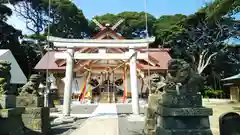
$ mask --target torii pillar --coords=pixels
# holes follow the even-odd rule
[[[130,80],[131,84],[132,102],[132,111],[134,115],[138,115],[140,114],[139,103],[138,89],[137,85],[138,87],[137,82],[137,72],[136,63],[137,55],[135,53],[135,51],[136,53],[135,48],[129,48],[129,52],[133,54],[134,54],[136,55],[134,55],[131,57],[129,65],[130,65]]]
[[[72,89],[73,73],[74,62],[73,60],[74,50],[69,48],[67,50],[68,55],[66,57],[66,65],[65,80],[64,93],[63,110],[63,115],[66,116],[70,116],[71,101]]]

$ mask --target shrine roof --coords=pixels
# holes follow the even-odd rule
[[[169,49],[160,48],[156,49],[149,48],[149,56],[150,56],[155,60],[157,61],[157,65],[154,66],[146,64],[139,62],[138,64],[142,70],[149,70],[147,69],[154,70],[167,70],[167,66],[168,62],[171,58],[168,52]],[[56,59],[54,55],[55,55],[56,51],[48,51],[44,56],[38,63],[35,67],[34,69],[37,70],[42,71],[49,69],[47,70],[61,71],[65,71],[65,64],[59,64],[58,61],[62,61],[60,59]],[[83,65],[83,66],[91,63],[91,61],[90,60],[87,60],[83,61],[77,62],[78,64]],[[147,50],[145,49],[144,51],[144,49],[140,51],[146,52]],[[58,50],[57,52],[59,52]]]
[[[239,74],[229,77],[222,79],[222,81],[227,81],[240,80],[240,72]]]
[[[89,40],[79,39],[67,39],[52,37],[50,37],[53,42],[57,42],[61,44],[60,42],[62,42],[63,46],[65,43],[72,45],[73,41],[76,45],[76,43],[82,43],[83,47],[77,47],[73,50],[83,53],[91,53],[96,52],[96,47],[94,48],[86,47],[86,43],[105,44],[109,44],[110,48],[107,49],[111,52],[108,53],[122,53],[128,51],[128,49],[126,45],[125,46],[125,48],[120,46],[127,44],[148,44],[151,39],[152,42],[155,38],[149,38],[148,40],[144,39],[132,40],[126,39],[119,34],[115,31],[109,28],[104,28],[106,29],[103,29]],[[167,64],[168,62],[171,58],[168,52],[169,52],[170,49],[166,48],[152,48],[148,49],[138,48],[137,51],[144,52],[149,52],[149,60],[145,61],[148,62],[152,63],[150,65],[146,64],[143,62],[139,62],[142,60],[138,60],[137,66],[143,70],[148,70],[146,69],[155,70],[166,70],[167,68]],[[56,59],[55,57],[55,53],[60,51],[56,51],[52,50],[52,51],[47,52],[44,56],[38,63],[35,67],[34,69],[39,71],[43,71],[47,69],[49,70],[58,71],[65,71],[65,65],[66,63],[64,59]],[[75,65],[75,69],[83,70],[82,69],[82,67],[89,65],[94,61],[90,60],[75,60],[76,64]],[[61,52],[66,50],[62,50],[59,52]],[[112,45],[115,43],[116,46]]]
[[[34,69],[39,71],[44,70],[48,70],[46,69],[51,70],[65,70],[65,66],[58,66],[56,62],[57,60],[55,57],[55,53],[58,51],[48,51],[43,57],[37,64],[34,68]]]

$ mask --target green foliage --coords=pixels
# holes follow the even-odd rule
[[[38,40],[42,41],[46,41],[47,39],[47,35],[45,34],[32,34],[30,35],[26,35],[23,37],[28,37],[29,38]]]
[[[166,30],[158,35],[158,44],[164,44],[164,46],[172,48],[172,57],[178,58],[189,59],[186,61],[192,62],[196,67],[203,66],[202,69],[198,69],[198,72],[201,73],[203,69],[207,67],[201,65],[205,65],[209,66],[210,62],[206,62],[208,58],[214,59],[215,57],[211,58],[210,56],[215,53],[217,53],[214,56],[225,48],[225,40],[229,39],[230,37],[234,35],[234,31],[236,31],[239,29],[233,24],[233,20],[226,18],[222,18],[216,21],[208,21],[207,11],[208,7],[204,7],[194,14],[190,15],[187,17],[183,17],[178,23],[174,24],[170,29]],[[200,57],[202,54],[204,57],[204,61],[202,61]],[[204,62],[206,63],[198,63],[200,62]]]
[[[39,59],[38,58],[40,57],[37,57],[35,51],[34,53],[32,49],[33,48],[28,48],[28,46],[23,45],[20,44],[18,39],[21,35],[22,37],[21,31],[17,30],[13,27],[5,22],[7,20],[0,20],[0,30],[1,28],[0,35],[0,49],[10,49],[12,53],[16,59],[21,68],[25,74],[26,75],[31,74],[33,67]],[[4,12],[2,12],[1,11],[0,16],[10,17],[6,14],[4,14]],[[0,2],[1,7],[3,3]],[[11,9],[6,9],[9,10]],[[26,49],[27,47],[28,49]]]
[[[39,35],[44,32],[44,33],[48,33],[48,24],[50,24],[50,33],[52,36],[63,37],[81,38],[89,36],[90,31],[88,27],[88,22],[80,9],[78,9],[74,3],[68,0],[51,0],[51,6],[49,11],[49,0],[17,0],[17,2],[13,0],[16,4],[15,6],[15,10],[20,16],[26,20],[26,24],[27,28],[33,32],[34,34]],[[50,15],[49,13],[50,10]]]
[[[166,15],[162,16],[156,20],[156,21],[153,26],[153,33],[155,37],[156,37],[158,41],[156,42],[161,43],[165,44],[164,43],[164,42],[170,40],[168,39],[173,39],[175,35],[179,34],[183,29],[180,26],[176,25],[178,22],[185,18],[186,18],[186,16],[181,14],[178,14],[174,15]]]
[[[222,16],[229,15],[233,15],[239,12],[240,10],[239,11],[240,1],[238,0],[215,0],[214,2],[210,4],[206,10],[207,16],[208,16],[208,20],[219,20]]]
[[[222,90],[205,90],[204,95],[204,97],[213,98],[222,98],[224,95],[224,91]]]
[[[14,11],[20,16],[25,19],[26,23],[26,25],[27,29],[34,33],[39,34],[44,30],[44,27],[47,23],[46,13],[44,9],[46,8],[44,7],[48,5],[48,4],[47,0],[11,0],[11,3],[14,3]]]
[[[239,66],[240,58],[225,47],[227,46],[225,41],[232,37],[239,37],[237,34],[239,30],[240,26],[237,21],[232,18],[225,16],[233,11],[238,12],[239,5],[239,1],[225,0],[217,0],[212,3],[209,3],[206,7],[202,8],[194,14],[188,16],[180,15],[168,16],[164,16],[159,18],[154,25],[154,34],[157,38],[156,42],[151,47],[157,47],[157,45],[162,45],[165,47],[171,48],[171,56],[174,58],[181,58],[191,62],[194,68],[199,73],[207,79],[212,83],[205,84],[212,86],[216,83],[218,86],[221,78],[227,75],[234,75],[234,73],[239,72]],[[215,75],[211,74],[214,70]],[[209,62],[206,61],[210,58]]]
[[[240,64],[239,60],[240,60],[239,54],[234,51],[234,48],[229,48],[228,50],[224,52],[220,52],[217,56],[215,60],[212,64],[213,70],[219,74],[220,76],[220,78],[224,78],[238,74],[240,71]],[[237,49],[236,47],[235,49]]]
[[[0,19],[2,20],[6,20],[8,15],[9,17],[12,13],[11,9],[6,6],[7,5],[0,4]]]
[[[50,15],[50,19],[52,20],[50,28],[50,33],[52,36],[68,38],[81,38],[88,37],[90,32],[88,25],[88,22],[84,15],[83,16],[82,10],[78,9],[76,5],[70,1],[68,0],[52,0],[51,9],[52,11]],[[44,32],[47,33],[47,30]],[[48,12],[48,11],[49,10],[45,11]]]

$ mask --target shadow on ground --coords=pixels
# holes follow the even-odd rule
[[[66,135],[70,134],[73,130],[77,129],[81,124],[82,126],[82,123],[86,120],[87,120],[86,118],[82,118],[81,120],[80,118],[78,119],[74,122],[70,122],[57,125],[51,125],[51,135]],[[51,122],[52,121],[56,118],[51,118]]]

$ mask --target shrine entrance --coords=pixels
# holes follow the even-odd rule
[[[55,58],[60,59],[66,59],[66,67],[65,78],[66,78],[64,90],[64,98],[63,111],[64,115],[70,115],[70,109],[71,101],[73,76],[74,64],[74,60],[112,60],[114,61],[119,60],[124,61],[120,65],[107,71],[107,73],[114,73],[115,69],[116,69],[123,65],[129,65],[130,76],[130,80],[132,99],[132,109],[134,114],[139,114],[139,99],[138,95],[137,72],[137,59],[143,59],[148,60],[148,53],[144,53],[136,49],[139,48],[147,48],[148,44],[154,41],[154,38],[147,39],[127,40],[100,40],[94,39],[96,40],[73,39],[67,39],[51,37],[47,37],[53,43],[55,47],[60,48],[67,48],[67,50],[63,52],[55,52]],[[92,53],[84,53],[74,50],[75,47],[82,48],[98,48],[98,52]],[[125,52],[113,53],[109,53],[106,51],[110,48],[124,48],[128,50]],[[109,93],[108,91],[108,100],[110,100],[110,94],[114,95],[115,92],[111,92],[108,86]],[[115,96],[111,96],[111,99],[115,99]],[[88,69],[89,71],[91,73],[91,69]],[[109,74],[107,78],[110,78]],[[105,92],[102,93],[105,94]]]
[[[116,103],[121,102],[118,100],[124,96],[124,89],[119,87],[123,84],[123,80],[121,79],[117,79],[116,81],[112,79],[108,79],[104,80],[101,82],[99,82],[95,79],[91,79],[91,80],[89,84],[93,87],[92,92],[91,102],[94,103]]]

